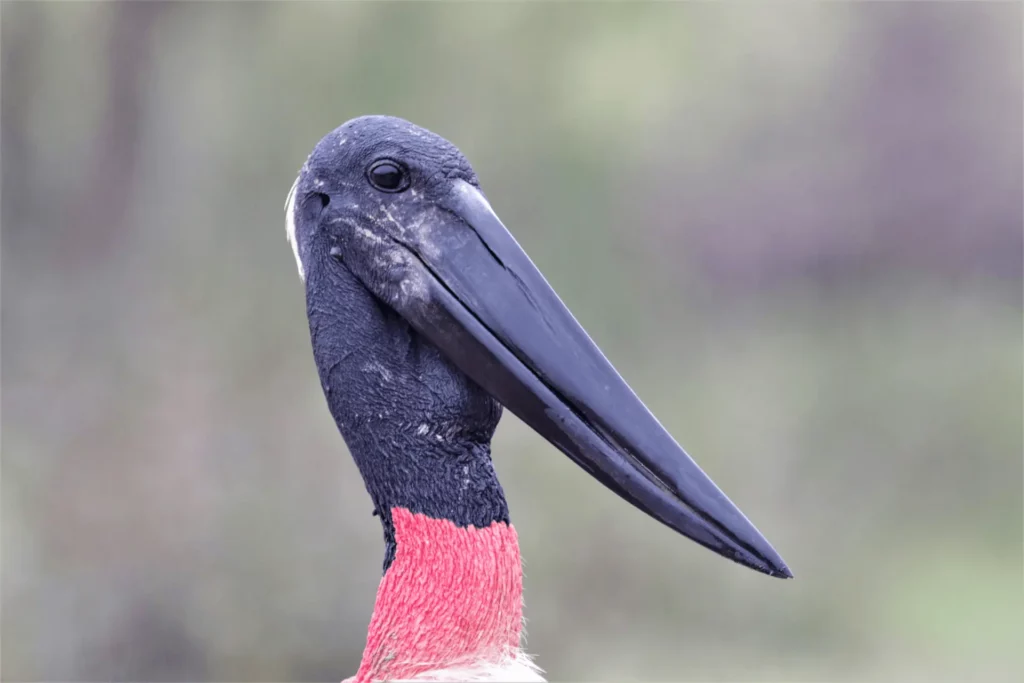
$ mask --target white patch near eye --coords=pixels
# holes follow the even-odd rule
[[[295,202],[299,177],[297,177],[290,190],[287,197],[284,209],[286,222],[286,237],[292,248],[300,278],[305,282],[305,277],[303,265],[299,253],[299,248],[297,243],[295,213],[296,209]]]

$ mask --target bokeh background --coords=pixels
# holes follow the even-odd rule
[[[795,581],[773,581],[720,559],[632,510],[506,413],[493,447],[526,558],[528,646],[553,680],[892,681],[1020,680],[1022,628],[1022,14],[1020,3],[720,4],[4,3],[2,9],[2,677],[9,681],[336,681],[356,671],[380,573],[383,542],[367,495],[326,408],[312,363],[300,284],[285,236],[282,205],[296,172],[320,137],[349,118],[370,112],[404,116],[453,140],[473,162],[493,205],[587,329],[666,426],[768,536],[795,570]]]

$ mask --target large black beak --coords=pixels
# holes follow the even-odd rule
[[[416,239],[400,241],[413,257],[408,259],[417,277],[417,296],[391,297],[390,304],[418,331],[438,347],[460,369],[525,422],[617,494],[656,519],[719,554],[768,575],[789,578],[793,574],[770,544],[656,420],[591,340],[474,186],[459,180],[448,197],[439,200],[434,224]]]

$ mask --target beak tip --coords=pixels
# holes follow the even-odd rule
[[[783,579],[789,579],[794,578],[794,574],[782,558],[778,554],[773,552],[771,555],[765,558],[767,567],[765,573],[773,577]]]
[[[790,569],[787,566],[783,565],[775,571],[772,575],[777,578],[786,579],[790,579],[794,578],[794,575]]]
[[[758,543],[751,544],[753,547],[748,546],[740,562],[759,572],[775,578],[786,579],[794,578],[794,574],[787,564],[780,555],[763,536],[758,535]]]

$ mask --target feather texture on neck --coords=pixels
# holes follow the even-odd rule
[[[519,647],[522,627],[522,569],[516,530],[505,522],[494,522],[486,528],[460,527],[448,520],[438,520],[397,507],[391,511],[396,543],[396,557],[382,578],[368,632],[367,644],[354,683],[408,680],[543,681],[539,670]]]

